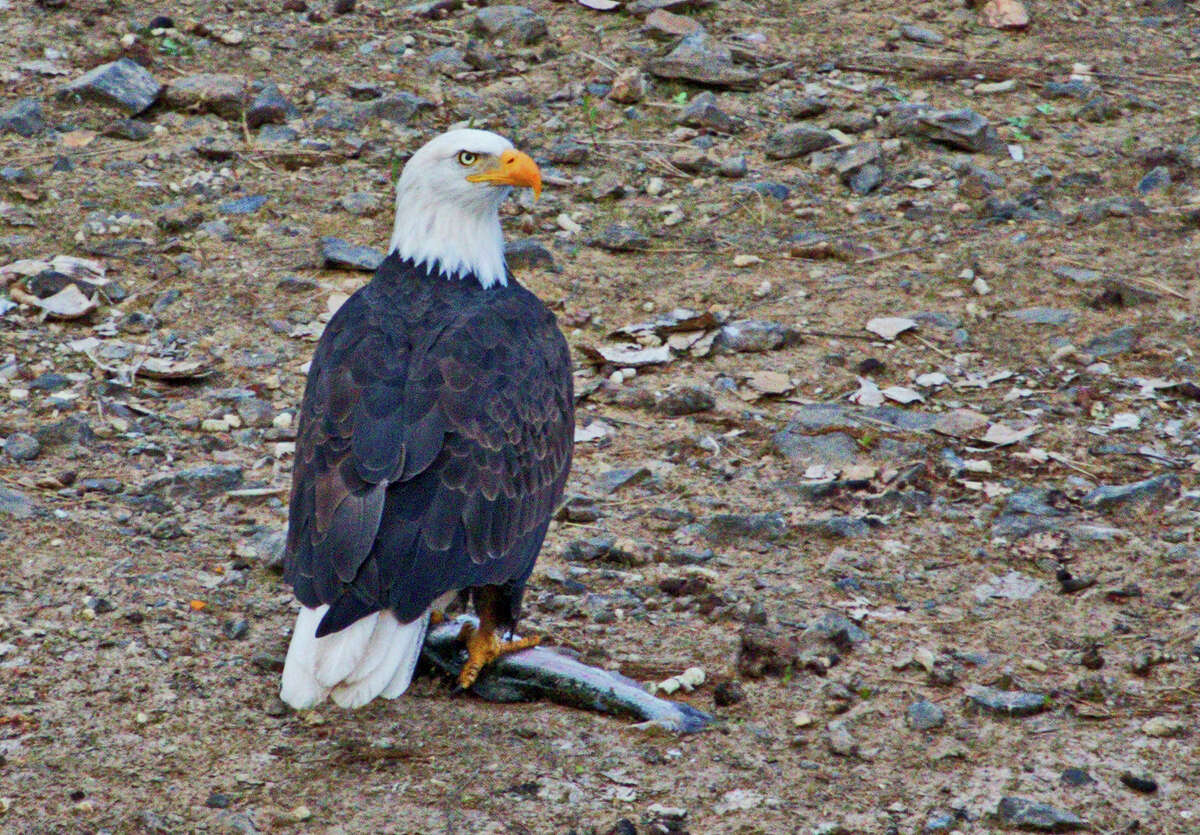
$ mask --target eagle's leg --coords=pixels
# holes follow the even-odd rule
[[[540,636],[532,636],[510,641],[502,641],[496,634],[499,618],[497,608],[498,597],[495,587],[485,587],[476,593],[476,608],[479,619],[478,628],[464,623],[458,639],[465,643],[468,651],[468,658],[459,675],[459,684],[462,689],[469,689],[474,683],[483,667],[505,654],[522,650],[538,645],[541,640]]]

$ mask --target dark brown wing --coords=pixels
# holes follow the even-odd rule
[[[569,470],[574,427],[569,353],[552,315],[533,295],[516,284],[484,290],[473,280],[449,280],[389,257],[372,283],[348,300],[330,322],[315,353],[300,414],[284,576],[305,605],[331,604],[317,635],[338,631],[368,613],[389,607],[404,622],[419,616],[441,593],[486,584],[523,584],[531,569]]]

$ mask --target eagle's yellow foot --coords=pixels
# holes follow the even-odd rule
[[[462,689],[469,689],[475,682],[483,667],[503,655],[536,646],[541,642],[541,636],[532,636],[513,641],[501,641],[494,632],[480,628],[476,629],[469,624],[464,624],[458,638],[466,644],[468,652],[468,659],[459,676],[459,684]]]

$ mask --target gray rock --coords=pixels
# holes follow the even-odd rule
[[[451,77],[464,72],[469,72],[473,69],[464,59],[464,55],[461,50],[450,47],[446,47],[434,51],[427,57],[427,63],[430,68],[444,75]]]
[[[1075,118],[1090,123],[1099,124],[1117,119],[1121,116],[1121,108],[1106,96],[1098,95],[1084,103],[1074,114]]]
[[[554,272],[559,270],[552,253],[536,239],[526,238],[506,242],[504,251],[506,264],[513,270],[535,268],[545,269]]]
[[[991,124],[986,118],[972,110],[938,111],[923,105],[904,104],[896,107],[887,123],[894,134],[920,137],[957,149],[972,152],[999,153],[1005,148]]]
[[[921,831],[923,835],[934,835],[951,831],[963,818],[955,812],[946,810],[935,810],[929,814]]]
[[[410,123],[420,112],[434,108],[431,101],[404,91],[385,96],[365,104],[358,111],[358,118],[376,119],[402,125]]]
[[[239,417],[247,426],[261,428],[270,427],[275,414],[275,409],[269,402],[253,397],[246,397],[237,399],[235,408]]]
[[[835,539],[853,539],[871,536],[876,529],[882,526],[882,521],[874,517],[835,516],[825,519],[806,521],[801,524],[801,528],[825,537]]]
[[[786,535],[788,528],[785,518],[779,513],[761,513],[757,514],[718,514],[710,518],[703,526],[704,534],[711,540],[718,542],[728,542],[740,539],[754,539],[768,541],[774,541]]]
[[[23,493],[0,486],[0,515],[9,516],[18,520],[28,519],[35,515],[37,507],[32,500]]]
[[[1145,480],[1123,485],[1102,486],[1093,490],[1084,496],[1082,501],[1085,506],[1105,510],[1139,504],[1150,503],[1161,506],[1178,495],[1182,486],[1180,478],[1173,474],[1164,474]]]
[[[726,113],[717,106],[715,94],[706,91],[693,98],[687,105],[678,120],[681,124],[694,127],[711,129],[723,133],[737,133],[745,127],[745,122],[741,119]]]
[[[831,146],[838,142],[828,131],[801,123],[792,123],[768,136],[763,150],[768,158],[777,159],[786,159],[804,156]]]
[[[1073,768],[1067,768],[1060,774],[1060,781],[1067,786],[1078,787],[1095,784],[1096,780],[1084,769],[1071,767]]]
[[[1003,315],[1028,324],[1045,325],[1061,325],[1070,324],[1078,317],[1073,311],[1044,307],[1032,307],[1007,312]]]
[[[1027,831],[1062,832],[1076,831],[1088,828],[1088,823],[1071,812],[1042,803],[1019,797],[1007,796],[1000,800],[997,810],[997,817],[1006,824]]]
[[[1048,99],[1073,98],[1080,100],[1087,100],[1097,95],[1100,91],[1099,87],[1091,83],[1078,79],[1065,82],[1046,82],[1039,91],[1040,96]]]
[[[29,434],[21,432],[17,432],[8,436],[4,444],[5,453],[15,461],[27,461],[35,459],[41,451],[41,445],[35,437]]]
[[[1085,351],[1097,357],[1112,356],[1132,350],[1136,345],[1139,339],[1137,328],[1133,326],[1125,326],[1115,330],[1109,334],[1091,339],[1085,346]]]
[[[714,6],[717,0],[634,0],[634,2],[628,5],[624,11],[636,17],[643,17],[659,10],[675,12],[690,10],[698,10]]]
[[[154,476],[142,484],[139,490],[140,495],[155,495],[176,497],[189,496],[206,498],[237,488],[243,481],[243,471],[241,467],[230,465],[211,465]]]
[[[12,132],[26,138],[31,138],[43,132],[46,126],[40,101],[30,98],[24,98],[19,100],[0,115],[0,133]]]
[[[850,732],[845,720],[834,720],[828,723],[825,734],[826,743],[831,752],[838,756],[856,757],[860,752],[859,745]]]
[[[650,248],[650,242],[647,237],[632,227],[622,224],[610,224],[602,231],[601,235],[591,240],[592,245],[612,252],[624,252],[644,250]]]
[[[281,125],[292,119],[298,118],[300,114],[297,108],[283,95],[278,86],[272,83],[265,83],[255,96],[246,111],[246,123],[249,128],[256,129],[269,124]]]
[[[58,93],[59,97],[67,100],[76,99],[93,101],[120,109],[132,116],[142,113],[154,104],[163,88],[162,84],[137,63],[127,58],[122,58],[117,61],[99,66],[61,88]]]
[[[523,45],[534,44],[546,36],[548,30],[544,18],[527,8],[514,5],[496,5],[482,8],[477,12],[473,22],[473,28],[476,33],[493,38],[500,38]]]
[[[268,198],[264,195],[248,195],[219,203],[217,209],[221,214],[232,215],[243,215],[256,213],[266,203]]]
[[[739,156],[723,159],[719,164],[717,173],[721,176],[732,179],[738,179],[747,175],[749,170],[748,163],[745,156],[739,155]]]
[[[870,635],[851,621],[845,616],[831,611],[806,627],[801,637],[802,642],[810,644],[816,641],[826,641],[832,643],[843,651],[848,651],[856,645],[870,641]]]
[[[665,415],[675,417],[699,413],[713,409],[716,404],[715,398],[709,393],[696,387],[681,387],[668,390],[664,395],[655,405],[655,411]]]
[[[644,467],[624,468],[606,470],[597,475],[597,487],[608,494],[615,493],[625,488],[638,485],[649,481],[652,477],[650,470]]]
[[[1139,182],[1137,188],[1140,193],[1145,194],[1165,188],[1171,185],[1172,179],[1169,168],[1165,166],[1157,166],[1149,171]]]
[[[144,141],[150,138],[153,132],[153,126],[148,122],[138,119],[120,119],[106,125],[103,131],[103,135],[133,141]]]
[[[374,194],[366,192],[354,192],[339,197],[337,203],[342,210],[352,215],[360,217],[371,217],[378,213],[382,207],[381,200]]]
[[[274,570],[281,570],[286,544],[286,530],[259,530],[249,538],[249,544],[257,558],[264,567]]]
[[[869,194],[882,184],[884,177],[884,171],[878,164],[867,164],[853,174],[847,182],[848,187],[856,194],[861,195]]]
[[[906,721],[910,728],[921,731],[925,731],[944,726],[946,719],[944,709],[934,703],[923,700],[919,700],[908,707],[906,713]]]
[[[819,97],[807,96],[800,98],[787,98],[784,103],[784,110],[787,116],[796,120],[811,118],[825,113],[829,107],[828,101]]]
[[[908,24],[901,27],[901,35],[904,39],[919,43],[930,45],[938,45],[945,42],[945,37],[938,33],[926,28],[916,25]]]
[[[1049,707],[1049,699],[1043,694],[1024,691],[1008,691],[986,686],[975,685],[968,688],[966,695],[973,705],[977,708],[991,713],[1015,717],[1023,717],[1038,714]]]
[[[177,79],[166,88],[163,95],[165,105],[178,110],[211,113],[228,120],[240,120],[249,103],[250,88],[244,78],[227,73],[202,73]]]
[[[319,253],[323,260],[325,268],[357,270],[373,273],[385,259],[384,253],[369,247],[353,245],[339,238],[325,237],[319,241]]]
[[[227,242],[233,240],[235,236],[231,228],[225,220],[218,219],[201,223],[198,228],[199,232],[218,240]]]
[[[736,89],[752,89],[757,83],[758,75],[733,64],[731,50],[711,38],[702,30],[682,39],[673,51],[664,57],[651,60],[646,67],[650,73],[661,78],[684,80],[703,85]]]
[[[1052,274],[1057,277],[1077,283],[1082,284],[1094,283],[1099,281],[1103,278],[1103,274],[1094,270],[1078,268],[1064,265],[1065,266],[1057,266],[1052,269]]]
[[[797,331],[775,322],[760,320],[739,320],[730,323],[721,328],[714,342],[714,347],[720,347],[730,351],[741,353],[763,352],[783,348],[799,343],[802,338]]]

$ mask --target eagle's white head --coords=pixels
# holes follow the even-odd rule
[[[389,251],[452,277],[476,276],[483,287],[506,284],[503,240],[497,208],[515,186],[532,188],[536,197],[541,191],[541,179],[538,167],[528,155],[516,150],[507,139],[487,131],[457,128],[434,138],[413,154],[402,171],[397,187],[396,216]]]

